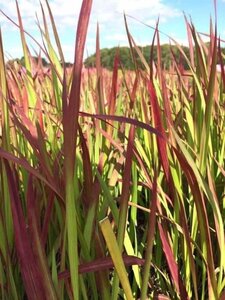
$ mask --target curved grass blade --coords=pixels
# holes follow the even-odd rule
[[[30,165],[24,158],[19,158],[12,154],[0,148],[0,157],[4,158],[9,161],[12,161],[17,164],[21,166],[30,173],[34,175],[34,176],[38,178],[42,181],[53,190],[56,194],[62,200],[64,199],[63,196],[59,190],[57,186],[52,183],[49,182],[45,177],[41,175],[39,171],[32,167]]]
[[[161,138],[164,138],[161,132],[155,128],[147,124],[136,119],[126,117],[122,116],[110,115],[92,114],[91,114],[84,112],[79,112],[80,115],[83,116],[95,118],[105,120],[111,120],[119,122],[121,122],[137,126],[138,127],[145,129],[151,133],[153,133],[157,135]]]

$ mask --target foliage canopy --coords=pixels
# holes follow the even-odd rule
[[[169,69],[173,56],[177,61],[182,63],[185,69],[189,68],[188,67],[179,50],[176,46],[168,44],[161,45],[162,65],[164,69]],[[101,65],[109,70],[113,69],[114,58],[118,49],[118,47],[111,48],[104,48],[100,50],[101,58]],[[132,58],[131,51],[129,47],[119,47],[119,54],[122,67],[129,70],[134,70],[134,64]],[[151,46],[148,45],[143,47],[139,46],[139,48],[144,56],[146,61],[149,62],[151,53]],[[85,67],[95,67],[96,55],[97,54],[93,54],[86,58],[84,62]],[[154,46],[153,51],[153,59],[156,63],[157,59],[157,46]],[[181,46],[183,50],[189,59],[189,48],[185,46]],[[141,62],[140,58],[136,53],[136,59],[139,67],[144,68]]]

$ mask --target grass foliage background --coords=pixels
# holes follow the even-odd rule
[[[224,230],[225,200],[225,84],[224,55],[221,51],[221,41],[217,35],[217,25],[211,23],[209,35],[210,43],[206,45],[192,23],[186,19],[187,33],[189,44],[189,58],[174,40],[181,59],[176,58],[171,47],[171,66],[169,70],[163,70],[161,59],[160,35],[157,22],[152,43],[157,46],[157,62],[153,62],[153,52],[147,62],[131,36],[125,16],[125,24],[135,71],[124,71],[120,59],[119,48],[116,54],[112,73],[101,67],[99,27],[96,34],[96,69],[83,69],[83,54],[92,0],[83,0],[77,29],[74,64],[72,68],[67,68],[54,20],[49,4],[46,0],[47,10],[42,9],[43,28],[39,25],[43,40],[41,45],[36,41],[40,54],[37,64],[33,60],[26,42],[27,34],[24,30],[17,1],[18,22],[24,54],[25,68],[18,64],[6,64],[4,56],[4,41],[0,38],[0,103],[2,136],[0,150],[0,299],[169,299],[225,299],[225,253]],[[42,56],[51,63],[47,70],[42,64]],[[140,69],[137,63],[137,57],[144,67]],[[189,67],[184,71],[182,60]],[[221,72],[216,71],[218,62],[221,67]],[[49,26],[54,33],[50,39]]]

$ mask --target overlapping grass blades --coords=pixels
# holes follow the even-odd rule
[[[116,54],[112,73],[101,67],[100,34],[98,25],[96,40],[96,69],[83,70],[83,53],[92,1],[83,0],[77,29],[74,64],[72,69],[67,69],[55,22],[48,1],[42,7],[43,29],[38,19],[38,24],[43,42],[42,46],[33,39],[40,51],[39,62],[35,65],[26,42],[26,34],[17,1],[18,25],[26,65],[5,63],[3,42],[0,34],[0,105],[2,138],[0,144],[0,299],[7,299],[166,299],[223,299],[225,286],[225,243],[224,239],[225,187],[225,115],[224,106],[225,92],[224,57],[221,50],[223,42],[218,38],[216,25],[210,24],[209,44],[205,44],[192,23],[185,17],[190,52],[188,57],[177,43],[181,59],[177,61],[171,48],[171,70],[164,70],[161,61],[159,20],[154,31],[152,45],[157,44],[157,60],[153,61],[152,51],[147,62],[129,31],[127,19],[125,15],[125,25],[135,68],[134,72],[124,70],[120,60],[119,47]],[[40,63],[43,54],[49,62],[48,70]],[[183,70],[182,60],[188,65],[188,70]],[[221,74],[215,69],[219,61]],[[49,16],[50,28],[46,12]],[[139,67],[140,61],[144,69]]]
[[[82,70],[83,56],[87,30],[92,3],[91,0],[83,1],[80,13],[77,30],[75,50],[75,56],[73,70],[73,77],[70,91],[68,96],[64,90],[63,107],[63,121],[62,119],[64,136],[64,164],[65,186],[66,217],[69,263],[71,274],[72,289],[75,300],[79,298],[79,286],[78,266],[79,262],[78,257],[78,224],[79,216],[78,218],[79,211],[76,207],[76,203],[79,195],[78,186],[77,174],[76,149],[78,126],[78,117],[80,105],[81,72]],[[63,89],[66,89],[65,84]]]

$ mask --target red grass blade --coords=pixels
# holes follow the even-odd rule
[[[169,244],[167,235],[166,234],[163,229],[162,225],[159,222],[158,224],[159,230],[162,243],[163,247],[163,250],[166,257],[169,268],[171,274],[175,285],[178,292],[179,292],[181,299],[182,300],[189,299],[184,285],[179,273],[178,266],[174,258],[171,248]]]
[[[13,172],[7,160],[4,160],[5,165],[7,174],[9,190],[10,194],[11,201],[11,205],[13,220],[15,239],[16,252],[20,263],[20,269],[28,299],[45,299],[46,295],[45,290],[43,284],[43,278],[41,273],[36,262],[34,254],[32,250],[27,231],[27,229],[20,201],[18,191],[18,184],[15,176],[15,172]]]
[[[209,225],[206,209],[205,202],[203,198],[202,194],[199,188],[197,180],[194,173],[192,169],[186,160],[178,150],[174,148],[174,150],[186,177],[187,177],[188,182],[193,193],[196,205],[198,221],[201,234],[202,242],[207,252],[207,266],[208,280],[208,284],[209,296],[212,295],[217,299],[218,295],[216,284],[214,261],[211,238],[209,230],[210,226]]]
[[[28,181],[27,200],[27,214],[28,220],[29,236],[30,242],[32,246],[32,250],[35,257],[35,262],[38,267],[38,272],[40,273],[42,280],[42,284],[45,292],[45,296],[47,296],[49,300],[53,300],[57,299],[57,297],[51,277],[50,272],[48,265],[46,256],[44,250],[44,246],[42,243],[40,236],[40,229],[38,225],[37,212],[37,197],[33,188],[33,182],[31,174]]]
[[[85,138],[79,125],[79,134],[81,142],[82,154],[83,164],[84,180],[83,187],[83,191],[82,195],[83,201],[85,208],[86,209],[88,210],[93,203],[93,200],[95,197],[92,190],[93,184],[93,177],[89,152],[87,147]]]
[[[156,93],[153,85],[152,82],[148,81],[148,87],[150,98],[150,99],[152,106],[152,114],[154,119],[155,127],[160,133],[163,138],[159,137],[158,135],[156,136],[158,148],[159,153],[161,162],[162,162],[162,166],[166,177],[166,179],[170,188],[170,192],[173,193],[173,187],[174,187],[171,175],[169,166],[169,162],[167,152],[167,148],[166,135],[165,130],[162,123],[161,116],[160,108],[158,103]]]
[[[111,257],[104,257],[106,258],[95,259],[94,261],[81,264],[79,267],[79,273],[81,274],[91,272],[97,272],[109,269],[113,269],[114,267],[114,265]],[[125,266],[130,267],[128,266],[137,265],[142,266],[144,263],[144,259],[139,258],[134,256],[123,255],[123,258]],[[70,275],[69,271],[65,271],[58,274],[59,280],[65,279],[70,277]]]
[[[0,148],[0,157],[7,159],[5,160],[11,161],[21,166],[30,173],[47,185],[51,190],[55,192],[58,197],[63,201],[64,200],[63,196],[56,185],[54,183],[50,182],[42,175],[41,175],[39,171],[32,167],[30,165],[25,159],[16,157],[16,156]]]
[[[77,30],[75,53],[73,72],[73,77],[71,89],[69,97],[69,101],[68,106],[66,103],[66,110],[63,115],[64,134],[65,142],[64,140],[65,154],[65,164],[66,166],[68,161],[68,164],[69,169],[74,167],[75,158],[74,154],[77,137],[78,122],[78,118],[80,103],[80,94],[81,74],[83,63],[83,59],[84,49],[87,32],[88,25],[92,4],[92,0],[84,0],[82,4]]]
[[[95,114],[91,114],[84,112],[80,112],[80,115],[83,116],[95,118],[105,120],[111,120],[125,123],[129,124],[134,125],[147,130],[151,133],[155,134],[161,138],[163,138],[163,136],[161,132],[157,129],[147,124],[142,122],[135,119],[122,116],[108,115]]]
[[[81,77],[83,62],[84,49],[92,3],[92,0],[83,0],[80,12],[77,29],[74,64],[72,74],[72,84],[67,102],[67,90],[64,84],[63,99],[63,117],[62,121],[63,125],[64,141],[64,173],[65,183],[66,217],[66,226],[68,239],[68,248],[69,266],[71,274],[72,293],[74,298],[78,299],[80,291],[79,286],[78,266],[79,262],[78,243],[78,228],[76,208],[78,193],[76,189],[77,179],[74,178],[76,155],[76,148],[78,128],[78,122],[80,103]]]

